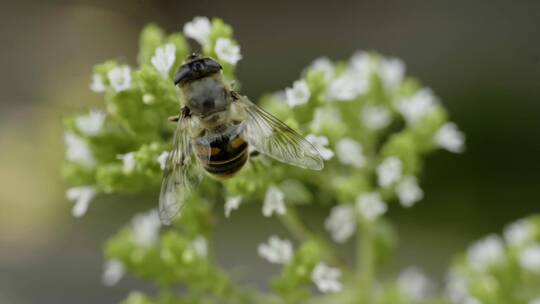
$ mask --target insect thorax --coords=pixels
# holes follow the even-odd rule
[[[186,101],[186,106],[190,109],[192,114],[199,117],[203,120],[216,113],[226,111],[228,110],[230,103],[230,95],[227,87],[219,74],[215,74],[215,75],[199,79],[186,84],[181,87]]]

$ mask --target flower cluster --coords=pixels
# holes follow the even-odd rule
[[[535,304],[540,302],[540,246],[540,216],[531,216],[511,224],[504,229],[503,237],[494,234],[487,236],[471,245],[464,255],[458,258],[448,274],[446,292],[449,299],[454,303],[520,303]]]
[[[254,156],[236,176],[221,183],[206,178],[185,205],[181,218],[168,229],[162,227],[154,210],[135,216],[132,222],[108,241],[105,250],[107,258],[103,278],[105,285],[115,285],[127,271],[164,287],[184,284],[198,295],[208,295],[231,303],[276,302],[298,303],[317,296],[332,302],[347,303],[363,297],[368,304],[389,301],[385,292],[370,296],[366,290],[374,289],[372,274],[362,275],[363,268],[372,268],[382,262],[378,256],[392,248],[395,240],[391,226],[381,218],[395,201],[404,207],[411,207],[425,196],[418,182],[423,156],[440,148],[456,153],[464,151],[464,136],[454,123],[448,121],[447,113],[433,92],[405,74],[405,66],[401,60],[365,52],[357,52],[347,61],[333,61],[324,57],[314,60],[287,89],[262,97],[258,104],[301,133],[318,149],[326,164],[323,171],[308,171],[277,162],[261,154]],[[234,81],[235,65],[243,58],[231,27],[219,19],[197,17],[183,26],[183,33],[167,35],[155,25],[148,25],[141,34],[137,68],[109,60],[95,67],[89,89],[104,96],[104,108],[68,117],[65,121],[66,160],[63,169],[64,178],[73,186],[67,192],[68,199],[74,202],[73,215],[83,216],[95,196],[113,193],[157,193],[174,128],[166,118],[178,114],[183,99],[172,82],[172,76],[190,52],[187,38],[198,42],[203,54],[220,61],[226,81]],[[260,298],[238,287],[215,261],[210,243],[216,213],[232,220],[234,212],[245,204],[260,204],[261,216],[277,218],[289,229],[294,241],[273,235],[252,250],[270,263],[281,265],[281,274],[270,283],[277,295]],[[329,211],[329,215],[321,225],[325,227],[331,240],[337,243],[345,243],[355,234],[362,234],[358,250],[367,255],[356,276],[346,264],[331,241],[307,228],[296,210],[307,204],[317,205]],[[425,298],[426,280],[417,270],[409,270],[382,291],[395,292],[410,300],[390,303],[410,303]],[[132,293],[125,303],[171,303],[175,298],[166,292],[154,300],[140,293]],[[206,303],[207,297],[180,299],[192,303]]]

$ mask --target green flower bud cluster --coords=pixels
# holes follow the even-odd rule
[[[302,303],[314,299],[330,303],[384,303],[413,303],[417,297],[398,292],[404,289],[393,282],[376,287],[377,268],[388,260],[395,246],[395,232],[390,223],[381,218],[387,210],[388,202],[397,201],[404,207],[411,207],[424,196],[416,178],[421,174],[423,156],[439,148],[460,153],[464,147],[464,135],[448,119],[446,111],[435,95],[416,80],[405,75],[405,65],[398,59],[384,57],[374,52],[357,52],[349,60],[333,62],[323,57],[314,61],[289,88],[263,97],[258,104],[306,137],[319,151],[326,164],[322,171],[305,170],[281,163],[261,154],[253,156],[238,174],[222,183],[206,178],[189,198],[178,220],[167,231],[160,223],[155,210],[134,216],[133,221],[111,238],[105,246],[105,254],[109,263],[104,273],[104,283],[113,286],[126,271],[156,284],[161,290],[155,298],[134,291],[124,303]],[[222,66],[226,81],[235,82],[235,65],[242,57],[231,27],[219,19],[197,17],[183,27],[183,33],[166,34],[155,25],[148,25],[141,34],[137,69],[111,60],[95,66],[91,89],[104,95],[104,109],[70,116],[65,119],[66,160],[63,167],[64,178],[73,186],[66,195],[75,202],[73,215],[83,216],[95,194],[156,192],[156,199],[175,126],[167,118],[176,115],[184,102],[171,77],[191,51],[186,38],[194,39],[200,44],[203,55],[214,57]],[[272,280],[271,287],[275,293],[270,295],[241,289],[217,263],[211,244],[217,211],[224,205],[226,218],[244,203],[262,203],[262,216],[269,217],[276,215],[296,239],[296,250],[290,241],[274,236],[259,247],[259,255],[272,263],[283,265],[281,274]],[[307,229],[296,209],[308,204],[331,208],[329,217],[322,224],[330,236]],[[347,242],[354,234],[359,235],[357,269],[348,266],[334,244]],[[186,297],[178,296],[171,288],[184,285],[189,291]],[[391,300],[399,294],[400,302]]]
[[[535,304],[540,302],[540,216],[535,215],[517,221],[505,228],[503,237],[493,234],[486,237],[472,244],[466,252],[458,257],[449,272],[447,286],[447,296],[454,303],[471,303],[516,304],[520,303]]]
[[[91,89],[104,95],[105,106],[103,110],[93,111],[88,114],[69,115],[64,122],[66,137],[66,161],[63,166],[63,176],[72,186],[93,186],[98,193],[136,193],[155,190],[159,186],[162,175],[159,157],[162,153],[170,149],[172,135],[176,126],[167,119],[179,113],[182,101],[179,91],[172,83],[172,77],[189,53],[190,49],[186,39],[181,33],[167,35],[156,25],[150,24],[141,32],[138,60],[139,66],[136,70],[113,60],[95,66]],[[232,29],[219,19],[213,19],[210,37],[210,46],[203,48],[203,54],[209,56],[215,56],[215,51],[210,47],[219,38],[226,38],[232,35]],[[234,65],[222,61],[224,73],[233,81]],[[127,160],[121,156],[132,152]]]

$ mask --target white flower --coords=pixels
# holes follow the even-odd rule
[[[387,206],[385,202],[383,202],[378,192],[371,192],[369,193],[364,193],[359,195],[356,200],[356,207],[359,213],[367,220],[372,221],[376,219],[382,215],[387,211]]]
[[[240,53],[240,47],[234,44],[230,39],[224,38],[219,38],[216,42],[215,48],[215,52],[220,60],[227,62],[234,65],[241,59],[242,59],[242,55]]]
[[[400,203],[403,207],[410,207],[423,198],[424,194],[422,190],[417,183],[417,179],[413,176],[407,176],[402,179],[396,186],[396,193],[399,199]]]
[[[351,165],[356,168],[362,168],[365,164],[366,160],[362,152],[362,145],[356,141],[352,139],[348,138],[343,138],[337,143],[336,148],[337,155],[342,164],[347,165]]]
[[[310,142],[317,150],[320,154],[321,156],[324,160],[328,160],[332,158],[334,156],[334,152],[326,147],[329,143],[329,141],[327,137],[323,136],[319,136],[312,134],[310,134],[306,136],[306,140]]]
[[[337,125],[343,125],[342,121],[342,117],[340,113],[335,107],[320,107],[315,109],[313,121],[309,124],[312,131],[318,133],[322,132],[324,128],[329,127],[333,127]]]
[[[90,85],[90,89],[94,92],[100,93],[105,91],[106,88],[102,78],[100,74],[94,73],[92,76],[92,81]]]
[[[286,209],[284,199],[284,195],[282,191],[278,188],[274,186],[270,186],[267,191],[264,200],[262,212],[265,217],[269,217],[276,213],[281,215],[286,213]]]
[[[287,103],[290,107],[294,107],[305,104],[307,103],[310,97],[310,90],[305,80],[298,80],[293,83],[292,88],[286,88],[286,97]]]
[[[353,54],[350,59],[349,62],[351,69],[361,74],[364,78],[368,79],[369,76],[371,72],[371,61],[368,54],[366,52],[360,51]]]
[[[343,243],[347,241],[354,233],[356,229],[356,218],[355,216],[354,207],[350,205],[340,205],[333,207],[329,216],[325,221],[325,227],[330,233],[333,240],[338,243]]]
[[[170,151],[164,151],[158,156],[157,161],[160,165],[160,167],[163,171],[165,169],[167,160],[169,156]]]
[[[312,63],[308,68],[309,70],[316,71],[322,71],[324,74],[324,78],[326,81],[330,81],[334,76],[335,72],[334,70],[334,66],[332,62],[329,58],[325,57],[320,57],[316,59],[315,59]]]
[[[395,58],[386,58],[381,61],[379,71],[380,77],[385,87],[392,89],[398,88],[404,76],[405,72],[405,66],[402,60]]]
[[[334,79],[329,83],[326,94],[328,99],[331,101],[339,100],[344,101],[349,101],[354,99],[357,97],[366,93],[369,87],[369,79],[371,71],[371,63],[368,55],[362,52],[358,52],[351,57],[349,66],[345,72]]]
[[[342,289],[342,285],[340,281],[341,274],[341,270],[337,268],[333,268],[328,266],[323,262],[319,262],[315,267],[311,273],[311,277],[313,281],[319,290],[324,293],[333,292],[338,292]]]
[[[503,259],[504,250],[504,246],[502,240],[496,235],[490,235],[472,244],[472,246],[468,249],[467,253],[467,257],[469,265],[478,271],[483,271],[499,262]]]
[[[390,124],[391,119],[389,111],[383,106],[374,106],[367,105],[362,108],[361,119],[363,123],[368,129],[373,130],[378,130],[384,128]]]
[[[90,148],[88,144],[85,140],[74,134],[70,132],[66,132],[64,135],[64,140],[66,147],[66,159],[73,162],[80,164],[86,167],[92,167],[97,163]]]
[[[433,94],[431,90],[425,88],[420,90],[414,95],[410,97],[398,100],[396,105],[398,110],[409,124],[415,124],[434,111],[437,103],[437,99]]]
[[[291,259],[293,254],[293,250],[292,245],[290,241],[285,239],[281,239],[274,235],[269,238],[268,243],[263,243],[258,246],[258,254],[269,262],[276,264],[284,264],[288,263]]]
[[[176,53],[176,49],[175,44],[169,43],[164,46],[156,49],[155,54],[151,59],[151,63],[162,76],[162,77],[166,79],[168,78],[168,74],[173,65],[174,65]]]
[[[464,300],[463,304],[482,304],[482,302],[476,298],[474,297],[469,297]]]
[[[540,273],[540,245],[536,245],[527,248],[522,251],[519,256],[519,261],[521,266],[525,269],[532,272],[539,273]]]
[[[112,88],[117,92],[121,92],[129,89],[131,85],[131,72],[129,66],[123,66],[121,67],[116,67],[110,70],[107,75]]]
[[[133,172],[136,166],[135,152],[130,152],[122,155],[118,155],[118,159],[122,160],[123,164],[123,171],[125,174],[129,174]]]
[[[540,297],[536,298],[528,302],[528,304],[540,304]]]
[[[75,217],[82,217],[86,212],[91,202],[97,193],[96,189],[92,186],[80,186],[74,187],[68,189],[66,193],[67,199],[75,203],[72,209],[72,215]]]
[[[98,135],[101,131],[106,117],[106,113],[96,110],[92,110],[86,115],[77,117],[75,122],[77,127],[81,132],[81,133],[85,135],[92,136]]]
[[[143,95],[142,98],[143,103],[149,105],[154,103],[155,101],[155,96],[153,94],[147,93]]]
[[[159,236],[159,231],[161,226],[161,222],[157,210],[153,209],[145,213],[141,213],[136,215],[132,220],[132,227],[134,236],[134,240],[137,245],[146,248],[151,246],[158,240]]]
[[[428,296],[430,289],[430,281],[423,272],[416,268],[412,267],[404,270],[398,277],[397,282],[399,289],[411,299],[415,301],[420,301],[424,299]]]
[[[520,247],[526,244],[532,240],[534,236],[534,226],[529,220],[522,219],[513,223],[504,229],[504,237],[506,242],[510,245],[516,247]]]
[[[232,210],[234,210],[238,209],[242,201],[242,197],[240,196],[235,196],[231,197],[227,197],[225,204],[225,215],[227,218],[229,217]]]
[[[183,28],[183,33],[184,31],[185,36],[191,38],[195,40],[204,47],[208,46],[210,40],[210,36],[212,29],[212,25],[210,21],[207,17],[203,17],[197,16],[192,21],[185,24]]]
[[[382,188],[387,187],[397,182],[401,179],[402,175],[402,163],[400,159],[396,157],[388,157],[377,167],[376,172],[377,170],[378,183]]]
[[[195,252],[199,257],[206,257],[208,253],[208,245],[206,239],[202,236],[198,236],[198,237],[194,239],[191,243],[191,246]]]
[[[466,299],[470,297],[467,283],[466,279],[461,275],[455,271],[451,271],[447,277],[446,283],[445,292],[452,302],[458,304],[463,304],[466,300]]]
[[[458,153],[463,152],[465,147],[464,144],[465,138],[464,133],[460,132],[456,124],[452,123],[446,123],[436,132],[434,140],[437,145],[451,152]]]
[[[357,71],[349,69],[344,73],[331,81],[327,89],[327,97],[330,101],[334,101],[338,100],[343,101],[348,101],[352,100],[361,95],[365,93],[369,87],[369,83],[367,78],[361,73]]]
[[[125,273],[125,269],[123,263],[117,260],[107,260],[104,265],[102,277],[102,281],[104,285],[110,287],[116,285],[124,275]]]

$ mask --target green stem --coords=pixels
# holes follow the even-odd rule
[[[333,248],[332,244],[325,239],[312,233],[303,223],[298,216],[298,215],[294,206],[287,206],[287,212],[284,214],[279,216],[279,218],[282,223],[291,233],[298,241],[303,242],[310,240],[316,241],[321,247],[323,251],[323,254],[328,261],[332,263],[341,267],[346,267],[345,261],[337,255]]]
[[[357,275],[363,287],[362,290],[365,303],[372,303],[372,292],[374,285],[375,266],[376,262],[375,259],[374,228],[374,224],[375,223],[363,220],[359,221],[357,236]]]
[[[279,216],[280,220],[287,229],[300,241],[305,241],[311,238],[312,234],[304,225],[299,218],[294,207],[290,206],[287,206],[287,212],[284,214]]]

